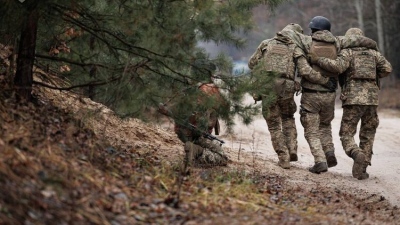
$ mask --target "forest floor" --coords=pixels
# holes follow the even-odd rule
[[[378,130],[372,168],[367,168],[371,179],[359,181],[351,177],[351,159],[345,156],[336,137],[341,114],[338,108],[333,126],[335,143],[339,164],[325,173],[318,175],[309,173],[306,168],[314,163],[299,125],[299,162],[292,163],[292,169],[284,170],[276,165],[277,158],[270,144],[268,131],[264,119],[258,118],[251,126],[236,125],[234,135],[221,134],[220,138],[227,141],[224,147],[231,160],[227,167],[182,169],[183,147],[168,124],[159,125],[149,124],[136,119],[121,119],[105,106],[69,92],[35,88],[34,93],[38,100],[37,104],[17,104],[13,99],[12,92],[2,85],[0,99],[0,224],[110,224],[114,225],[135,224],[355,224],[400,224],[399,193],[398,177],[399,143],[400,118],[397,111],[380,112],[381,124]]]

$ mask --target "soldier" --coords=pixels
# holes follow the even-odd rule
[[[310,60],[303,54],[312,53],[330,58],[336,58],[336,54],[341,48],[362,47],[377,49],[377,45],[375,41],[366,37],[352,35],[335,37],[330,32],[331,24],[327,18],[320,16],[316,16],[310,21],[309,26],[312,32],[311,36],[306,36],[298,33],[298,37],[293,37],[300,50],[296,52],[298,58],[297,63],[299,74],[301,77],[302,93],[300,110],[301,122],[305,131],[305,136],[310,146],[310,149],[314,157],[315,165],[309,169],[310,172],[317,173],[326,172],[329,167],[337,166],[337,160],[334,153],[334,146],[332,140],[331,122],[334,117],[334,113],[337,83],[337,78],[338,74],[333,71],[324,70],[316,65],[310,66],[307,61]]]
[[[159,112],[173,118],[175,122],[174,130],[180,140],[184,143],[185,159],[189,165],[202,166],[227,166],[228,158],[224,153],[221,144],[218,140],[211,140],[205,137],[205,134],[212,134],[213,130],[217,136],[220,130],[217,109],[223,100],[218,87],[213,82],[213,76],[211,71],[215,70],[215,65],[209,70],[202,70],[202,72],[210,73],[208,78],[203,82],[196,85],[200,93],[194,107],[195,111],[183,113],[178,112],[179,105],[175,105],[172,109],[177,112],[170,112],[163,104],[159,106]],[[204,105],[205,101],[210,101],[212,106],[212,107],[207,108],[197,106]],[[185,105],[187,102],[178,102],[177,104]],[[205,65],[196,64],[199,68]]]
[[[299,84],[295,79],[295,73],[296,69],[294,57],[294,53],[297,46],[291,39],[290,36],[293,36],[295,31],[302,33],[303,31],[300,25],[291,23],[285,27],[282,31],[278,32],[274,38],[262,41],[249,60],[248,67],[254,71],[255,66],[262,62],[262,70],[270,71],[279,75],[275,80],[277,98],[275,102],[267,105],[267,101],[262,101],[262,114],[267,123],[268,128],[271,135],[271,141],[274,149],[278,156],[279,161],[278,165],[285,169],[290,169],[290,161],[298,161],[297,150],[297,132],[294,117],[296,110],[296,104],[294,100],[294,96],[295,92],[300,90]],[[263,96],[254,94],[253,97],[255,101],[261,100]]]
[[[337,165],[337,161],[334,152],[334,146],[332,140],[331,122],[334,117],[334,112],[337,82],[336,80],[337,74],[323,69],[314,64],[311,69],[304,54],[298,61],[299,73],[302,77],[301,81],[302,91],[300,111],[300,119],[304,129],[305,136],[314,157],[315,165],[309,168],[310,172],[319,174],[319,173],[328,171],[328,167],[332,167]],[[327,18],[320,16],[315,16],[308,25],[312,32],[311,37],[302,36],[305,52],[312,52],[317,55],[322,55],[329,58],[335,59],[340,47],[340,43],[330,31],[331,25]],[[314,79],[310,74],[319,74],[320,81]]]
[[[367,166],[371,164],[371,160],[373,152],[373,143],[375,135],[379,122],[377,113],[379,86],[379,79],[388,76],[392,70],[391,65],[378,51],[362,47],[343,49],[336,60],[316,56],[314,53],[310,55],[311,61],[321,67],[330,71],[334,71],[341,74],[339,78],[339,82],[342,88],[341,98],[343,105],[343,115],[339,134],[343,148],[348,156],[354,160],[352,171],[352,176],[360,180],[369,178],[369,175],[366,171]],[[346,32],[345,36],[349,36],[353,35],[364,36],[363,32],[357,28],[351,28]],[[360,141],[359,146],[355,143],[354,136],[356,134],[357,124],[361,119],[361,125],[359,133]]]

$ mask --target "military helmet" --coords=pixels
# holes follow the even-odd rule
[[[316,16],[310,21],[309,25],[309,29],[310,28],[313,30],[326,30],[330,31],[331,25],[330,21],[326,18],[322,16]]]
[[[288,29],[301,33],[303,33],[303,29],[302,28],[299,24],[291,23],[287,25],[284,29]]]
[[[355,35],[364,36],[364,34],[362,30],[358,28],[351,28],[347,30],[345,34],[345,36]]]

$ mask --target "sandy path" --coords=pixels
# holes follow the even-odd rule
[[[284,173],[293,177],[298,181],[309,180],[316,180],[316,182],[323,183],[329,180],[329,184],[339,188],[357,188],[381,195],[388,199],[392,204],[400,206],[400,113],[393,111],[379,111],[380,122],[375,139],[374,148],[374,154],[372,160],[372,166],[367,169],[370,175],[369,179],[360,181],[352,178],[351,171],[353,160],[347,156],[343,150],[338,134],[342,115],[342,109],[339,103],[336,107],[335,118],[332,123],[334,143],[338,160],[338,166],[329,169],[328,173],[317,175],[309,173],[305,169],[313,165],[313,157],[309,149],[308,144],[304,137],[304,131],[300,121],[298,111],[295,116],[298,133],[298,151],[299,161],[292,163],[292,170],[273,169],[279,173]],[[234,129],[238,140],[232,141],[228,137],[226,146],[235,149],[241,148],[246,151],[255,152],[270,161],[277,162],[277,157],[272,147],[270,140],[270,136],[264,119],[260,116],[250,125],[246,127],[238,122]],[[299,107],[300,96],[296,96],[296,101]],[[358,143],[358,133],[356,139]],[[249,103],[253,100],[248,99]]]

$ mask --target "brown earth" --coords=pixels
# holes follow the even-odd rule
[[[351,169],[354,161],[346,155],[342,147],[339,136],[339,129],[343,111],[339,101],[335,110],[335,117],[332,123],[333,140],[335,147],[335,153],[338,159],[338,166],[329,169],[329,173],[318,175],[312,175],[304,170],[313,165],[313,157],[310,152],[308,144],[304,136],[304,131],[300,121],[299,113],[295,113],[296,124],[298,135],[298,150],[299,162],[292,162],[292,166],[306,173],[293,172],[293,169],[288,171],[278,169],[280,174],[285,174],[292,179],[302,180],[306,177],[310,177],[314,181],[340,189],[361,190],[379,195],[386,199],[394,205],[400,206],[400,185],[398,185],[400,178],[400,167],[397,162],[400,162],[400,111],[396,110],[385,109],[379,110],[378,116],[380,120],[380,124],[377,130],[374,145],[374,154],[372,160],[372,166],[368,167],[367,171],[370,175],[370,179],[359,181],[352,178]],[[245,151],[250,152],[255,152],[263,158],[276,164],[277,160],[277,156],[272,147],[269,132],[264,119],[260,115],[253,123],[248,126],[242,126],[239,122],[234,131],[242,141],[229,141],[228,145],[232,148],[237,148],[240,144]],[[300,105],[300,96],[295,97],[297,105]],[[358,131],[355,137],[357,144],[359,140]],[[252,102],[252,98],[247,98],[247,102]],[[335,180],[335,176],[341,178],[340,180]]]
[[[361,181],[351,178],[349,167],[350,161],[339,154],[339,166],[326,173],[318,175],[309,173],[305,168],[313,163],[304,142],[299,139],[299,161],[288,171],[276,166],[276,157],[270,145],[264,120],[255,120],[256,128],[246,127],[238,123],[235,134],[222,134],[221,138],[229,142],[224,146],[232,161],[227,167],[211,168],[191,168],[182,175],[182,145],[172,131],[172,124],[155,125],[147,124],[135,119],[120,119],[107,107],[69,92],[35,88],[38,104],[15,104],[10,91],[3,87],[0,98],[0,190],[0,224],[220,224],[224,223],[235,224],[400,224],[399,210],[390,194],[397,188],[396,180],[381,180],[382,174],[371,168],[372,179]],[[387,192],[377,191],[376,186],[387,185]],[[377,136],[377,143],[387,141],[381,136]],[[391,138],[395,148],[397,139]],[[383,153],[376,153],[376,158]]]

